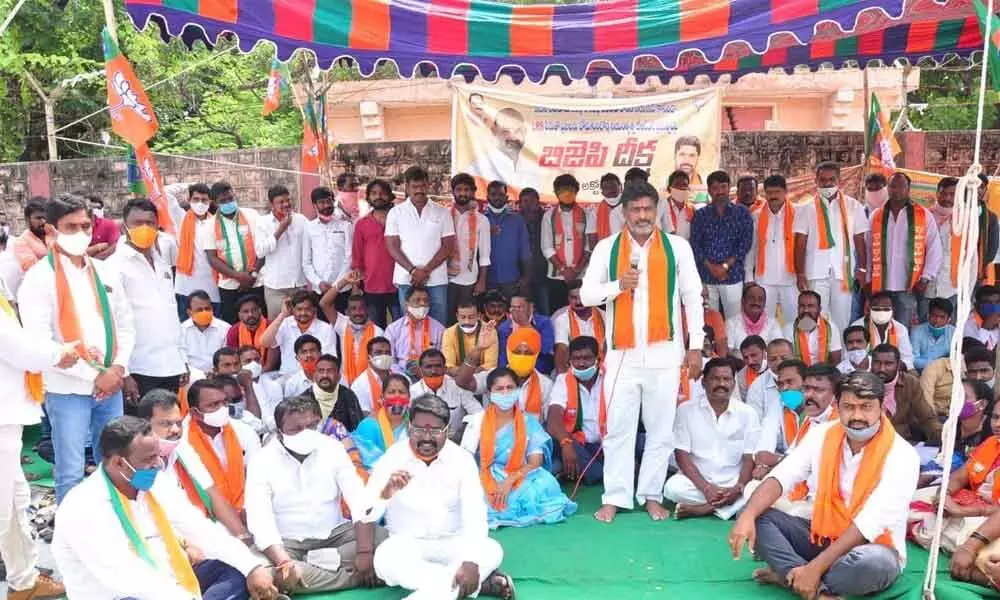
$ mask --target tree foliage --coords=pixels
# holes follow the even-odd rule
[[[919,89],[911,93],[909,99],[911,108],[908,112],[908,119],[913,125],[922,130],[952,130],[975,129],[977,120],[980,71],[978,66],[971,68],[958,70],[940,69],[925,69],[921,71],[921,81]],[[988,87],[984,112],[983,129],[1000,129],[1000,94]]]

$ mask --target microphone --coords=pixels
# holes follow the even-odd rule
[[[633,270],[638,270],[639,264],[639,259],[637,256],[633,256],[630,260],[630,268]]]

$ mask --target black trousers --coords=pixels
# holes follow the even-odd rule
[[[238,321],[238,313],[236,304],[240,298],[249,295],[258,298],[261,307],[266,307],[263,285],[249,289],[228,290],[219,288],[221,304],[220,318],[228,323],[233,324]]]
[[[368,308],[369,318],[380,328],[385,329],[389,323],[400,318],[402,314],[397,292],[385,293],[370,293],[366,292],[365,297]]]
[[[132,374],[131,376],[138,386],[140,399],[149,392],[155,389],[161,389],[169,391],[173,393],[177,393],[180,386],[181,374],[164,377],[150,376],[138,374]],[[135,415],[136,404],[125,402],[124,408],[125,414]]]
[[[447,291],[448,295],[448,322],[444,325],[449,326],[454,325],[457,321],[457,308],[459,304],[473,301],[474,297],[473,293],[474,285],[460,285],[449,282]]]

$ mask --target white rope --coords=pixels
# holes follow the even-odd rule
[[[978,104],[978,112],[973,161],[966,174],[959,179],[955,194],[955,203],[952,213],[952,234],[961,236],[959,267],[957,282],[956,331],[963,331],[972,311],[972,290],[978,278],[978,261],[984,258],[977,256],[979,241],[979,210],[978,193],[981,182],[978,177],[982,170],[980,155],[987,77],[994,8],[993,0],[988,0]],[[952,386],[948,417],[942,429],[943,473],[939,490],[936,520],[922,594],[926,600],[934,600],[944,518],[944,504],[947,497],[959,415],[965,400],[965,392],[959,374],[964,373],[964,362],[961,354],[962,336],[955,335],[952,340],[949,359],[954,381]]]
[[[21,7],[25,4],[26,0],[19,0],[18,2],[7,16],[4,21],[0,27],[0,36],[2,36],[14,18],[18,13]]]

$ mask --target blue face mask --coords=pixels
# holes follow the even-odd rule
[[[160,468],[135,469],[126,459],[125,464],[134,471],[129,479],[129,483],[137,490],[142,491],[147,491],[151,489],[160,470]]]
[[[801,390],[787,389],[779,392],[779,398],[784,406],[793,411],[797,411],[802,405],[804,401],[804,395]]]
[[[597,365],[595,364],[585,369],[572,368],[572,372],[575,377],[580,381],[589,381],[596,375],[597,371]]]
[[[936,337],[943,336],[946,331],[946,326],[940,327],[936,327],[929,325],[929,330],[932,335]]]
[[[238,204],[236,200],[232,200],[232,201],[224,203],[218,205],[218,210],[224,215],[230,216],[236,213],[238,209]]]
[[[517,404],[519,397],[519,391],[515,390],[510,392],[505,393],[491,392],[490,397],[490,401],[500,409],[506,411],[512,409]]]

